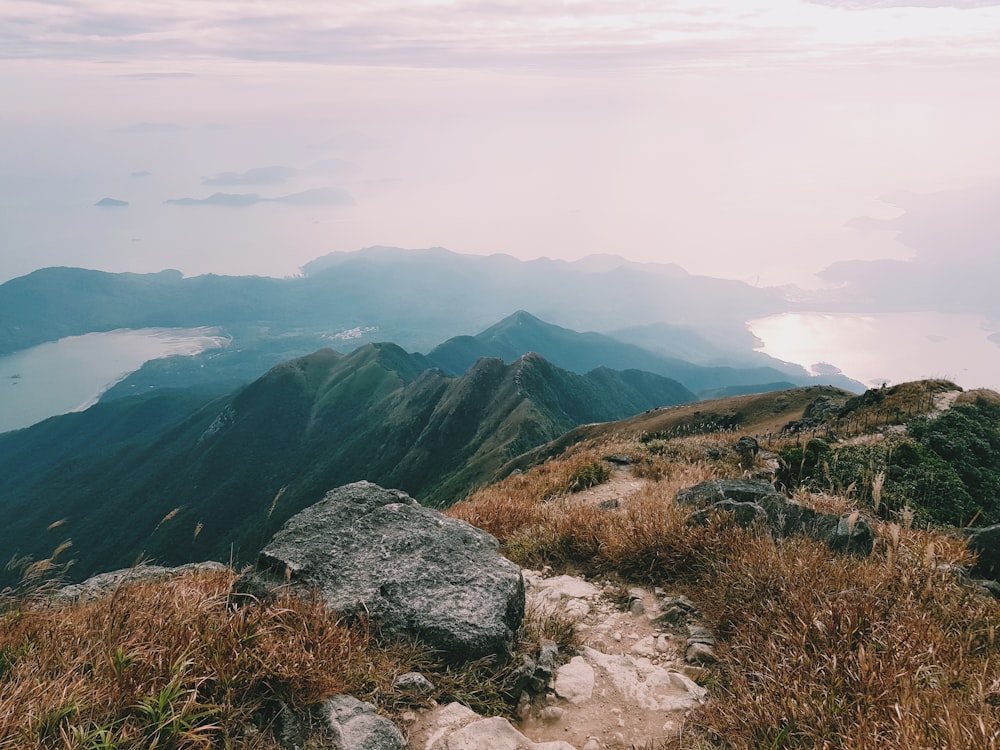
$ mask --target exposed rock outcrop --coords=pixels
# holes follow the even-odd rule
[[[357,482],[329,491],[323,500],[289,519],[259,555],[257,571],[248,575],[242,588],[257,594],[285,584],[305,594],[317,590],[327,606],[343,616],[370,616],[384,634],[393,637],[417,636],[455,662],[508,651],[524,613],[524,584],[519,568],[498,553],[498,542],[484,531],[423,506],[399,490],[388,490],[368,482]]]
[[[874,529],[866,518],[859,514],[838,515],[820,512],[790,500],[775,490],[768,482],[759,480],[711,480],[677,492],[675,501],[682,505],[705,506],[690,516],[689,522],[695,524],[704,523],[713,512],[727,512],[733,514],[737,523],[747,527],[757,521],[765,522],[774,535],[783,537],[802,534],[824,542],[834,551],[865,555],[871,554],[874,543]]]
[[[411,737],[410,746],[411,750],[502,750],[576,750],[571,744],[559,741],[534,743],[512,726],[509,721],[500,717],[484,718],[459,703],[452,703],[436,709],[424,719],[420,732]]]
[[[401,732],[392,722],[376,713],[375,706],[358,700],[350,696],[341,695],[328,699],[320,708],[320,715],[332,737],[329,750],[404,750],[405,740]]]
[[[58,600],[89,601],[113,593],[116,588],[124,584],[142,581],[151,581],[164,580],[196,571],[224,571],[230,568],[222,563],[212,561],[182,565],[178,567],[164,567],[153,565],[140,565],[130,568],[98,574],[89,578],[78,584],[67,585],[58,590],[54,596]]]

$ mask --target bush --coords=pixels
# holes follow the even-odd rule
[[[569,479],[568,488],[570,492],[578,492],[607,482],[610,478],[611,474],[610,470],[603,461],[592,461],[581,466],[572,473]]]

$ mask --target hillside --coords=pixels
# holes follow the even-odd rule
[[[375,627],[335,618],[317,598],[247,597],[236,572],[223,566],[177,573],[173,578],[115,585],[113,596],[77,603],[0,599],[9,626],[0,632],[5,694],[17,697],[0,707],[0,741],[35,750],[60,747],[64,736],[139,750],[151,739],[287,750],[302,740],[289,738],[290,712],[305,716],[333,694],[347,694],[369,702],[410,736],[409,750],[422,750],[456,700],[491,718],[481,748],[517,730],[520,748],[559,739],[577,750],[636,746],[652,750],[838,747],[847,750],[908,750],[912,748],[996,748],[1000,742],[1000,657],[994,632],[1000,617],[1000,583],[988,578],[954,525],[915,523],[915,515],[941,497],[912,495],[904,507],[888,507],[864,487],[881,467],[892,482],[893,456],[905,445],[950,452],[953,465],[1000,466],[1000,396],[991,392],[963,393],[946,381],[925,381],[853,395],[831,389],[811,388],[659,409],[618,422],[588,426],[540,451],[524,470],[481,489],[446,512],[494,534],[504,555],[524,568],[525,585],[539,597],[518,631],[514,659],[450,663],[418,641],[379,639]],[[702,512],[680,499],[694,485],[724,481],[770,495],[789,457],[828,446],[827,465],[779,500],[786,512],[839,518],[849,533],[868,528],[870,547],[848,554],[804,529],[781,533],[767,521],[740,518],[733,500]],[[342,356],[320,352],[311,360],[287,364],[258,387],[320,392]],[[382,384],[382,364],[404,381],[414,374],[398,349],[368,350],[362,380]],[[517,373],[496,361],[482,364],[477,377],[532,381],[553,366],[529,357]],[[648,702],[657,679],[684,686],[690,699],[653,709]],[[748,461],[735,443],[747,431],[761,437],[761,452]],[[414,670],[429,681],[419,693],[394,678]],[[624,690],[612,680],[623,664],[639,667]],[[544,658],[552,659],[538,684],[525,682],[525,664],[534,679]],[[340,378],[334,389],[356,390],[356,380]],[[588,686],[569,679],[583,672],[597,681]],[[864,461],[845,461],[851,451],[864,451]],[[929,453],[917,462],[939,469]]]
[[[337,484],[363,479],[403,488],[430,505],[448,505],[491,477],[505,461],[580,424],[617,419],[655,406],[691,400],[692,394],[674,381],[647,373],[599,369],[583,376],[559,369],[537,355],[527,355],[507,365],[496,359],[482,359],[461,376],[450,376],[432,368],[422,355],[410,354],[392,344],[366,345],[344,356],[328,349],[279,365],[243,390],[214,400],[182,393],[172,397],[115,400],[87,412],[59,417],[0,438],[0,550],[44,556],[67,537],[73,540],[76,576],[132,563],[142,554],[175,564],[205,557],[246,560],[278,524]],[[127,426],[142,423],[130,439]]]

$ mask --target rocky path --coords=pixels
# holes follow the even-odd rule
[[[711,634],[698,620],[693,605],[682,597],[671,596],[662,591],[635,587],[624,591],[618,586],[565,575],[551,577],[527,569],[524,573],[529,609],[573,619],[584,644],[578,653],[557,668],[547,686],[530,700],[523,700],[519,710],[520,719],[513,725],[500,718],[481,718],[458,704],[440,707],[417,718],[408,733],[410,750],[474,750],[488,747],[492,750],[595,750],[640,747],[658,742],[680,731],[686,713],[705,699],[706,691],[694,681],[705,674],[704,664],[713,660]]]
[[[547,578],[533,571],[524,571],[530,606],[577,620],[577,629],[584,642],[579,654],[558,669],[548,691],[522,707],[521,732],[536,742],[560,740],[582,750],[639,746],[662,739],[679,730],[685,713],[704,699],[705,691],[693,680],[703,674],[703,668],[686,662],[692,638],[711,642],[710,634],[697,623],[693,605],[682,598],[668,596],[663,592],[634,587],[625,592],[609,584],[600,585],[567,575]],[[691,651],[692,661],[704,658]]]

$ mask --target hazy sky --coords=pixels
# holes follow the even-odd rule
[[[857,300],[880,296],[873,270],[903,271],[933,284],[941,264],[959,258],[972,276],[998,278],[1000,175],[1000,0],[732,0],[728,1],[410,0],[239,2],[185,0],[3,0],[0,17],[0,281],[49,265],[76,265],[109,270],[289,274],[323,253],[380,244],[572,259],[598,251],[679,264],[692,272],[764,284],[873,282],[856,289]],[[129,204],[96,207],[104,197]],[[961,229],[961,249],[949,241]]]

